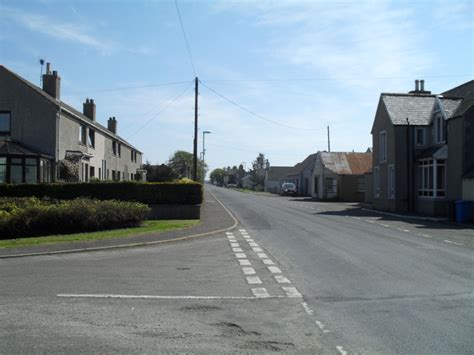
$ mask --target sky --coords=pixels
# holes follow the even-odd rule
[[[293,166],[310,154],[327,149],[327,125],[330,129],[330,151],[366,151],[372,144],[370,131],[381,92],[407,92],[414,89],[414,79],[425,79],[425,89],[440,93],[474,78],[473,1],[206,1],[164,0],[160,1],[126,0],[0,0],[0,63],[39,86],[41,68],[39,58],[49,62],[61,77],[61,99],[81,111],[85,98],[93,98],[97,106],[97,121],[105,125],[109,117],[116,116],[118,123],[118,133],[144,153],[144,159],[154,164],[165,163],[176,150],[192,151],[194,128],[194,78],[199,77],[199,151],[202,151],[202,131],[211,131],[206,136],[206,161],[210,169],[243,164],[248,168],[259,153],[264,153],[272,166]]]

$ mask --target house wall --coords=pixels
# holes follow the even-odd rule
[[[340,176],[330,170],[326,169],[323,164],[321,160],[319,154],[315,160],[314,168],[308,183],[312,185],[311,192],[312,192],[311,196],[316,199],[321,200],[336,200],[340,198],[341,182]],[[337,183],[337,192],[335,195],[331,194],[328,194],[327,189],[328,188],[326,183],[328,178],[336,179]],[[315,180],[317,177],[317,190],[314,190]]]
[[[360,178],[365,179],[364,175],[341,175],[340,180],[339,198],[341,201],[352,202],[364,202],[365,195],[363,191],[358,191],[358,179]]]
[[[50,133],[56,131],[56,115],[57,107],[28,86],[0,68],[0,111],[11,111],[11,139],[25,145],[36,149],[50,156],[55,156],[56,144],[56,138]]]
[[[365,198],[364,202],[372,204],[373,202],[373,173],[366,173],[365,176],[366,187],[365,194]]]
[[[463,156],[463,140],[462,140],[464,128],[464,117],[458,117],[447,121],[447,128],[448,156],[446,169],[447,173],[446,199],[449,201],[453,201],[461,199],[462,195]]]
[[[474,201],[474,178],[464,178],[462,181],[462,200]]]

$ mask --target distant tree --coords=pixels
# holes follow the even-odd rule
[[[151,165],[149,161],[148,161],[143,165],[143,169],[147,170],[146,178],[148,182],[164,182],[176,180],[177,176],[172,169],[168,166],[164,164],[158,165]]]
[[[228,175],[227,174],[224,169],[218,168],[212,171],[210,175],[210,179],[211,183],[216,185],[221,186],[224,184],[224,177]]]
[[[251,180],[255,186],[259,190],[263,189],[266,169],[267,171],[270,166],[270,162],[265,157],[263,153],[259,153],[259,154],[256,159],[252,162],[252,169],[250,170]]]
[[[193,164],[193,154],[185,151],[176,151],[170,158],[167,165],[173,172],[178,179],[185,178],[192,178]],[[200,181],[202,180],[203,164],[202,160],[198,159],[197,174],[197,180]],[[207,165],[204,165],[204,176],[208,170]]]

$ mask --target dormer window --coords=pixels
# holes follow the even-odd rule
[[[445,125],[444,119],[443,119],[442,115],[439,115],[435,117],[435,135],[436,141],[437,143],[441,143],[445,142],[446,138]]]
[[[440,111],[440,107],[439,102],[436,101],[434,107],[434,112],[436,112]]]
[[[0,135],[10,135],[11,129],[11,112],[0,112]]]

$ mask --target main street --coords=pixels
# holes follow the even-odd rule
[[[0,353],[51,352],[173,352],[182,351],[204,353],[276,351],[304,353],[472,353],[473,343],[473,230],[428,222],[424,223],[380,216],[351,205],[311,202],[293,198],[253,194],[213,187],[207,187],[237,219],[239,225],[232,230],[193,240],[142,248],[0,260],[1,277],[0,282]],[[218,206],[219,201],[207,192],[206,203]]]

